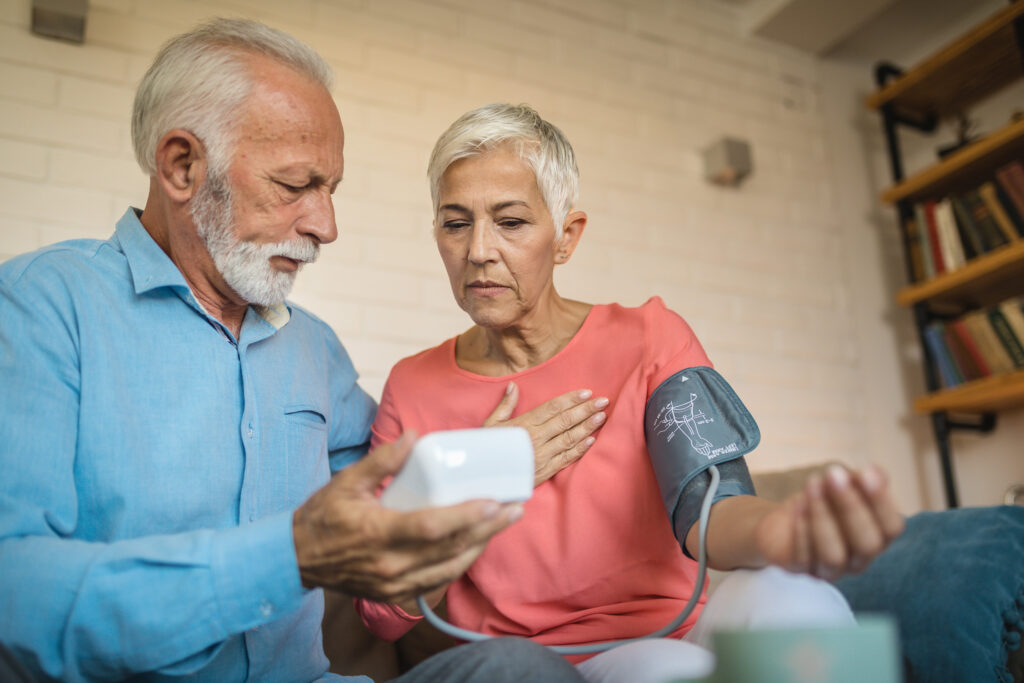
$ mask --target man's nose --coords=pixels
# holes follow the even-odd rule
[[[335,212],[332,195],[325,189],[312,193],[308,200],[309,204],[306,215],[300,225],[299,232],[314,239],[321,244],[327,244],[337,240],[338,232],[335,217]]]

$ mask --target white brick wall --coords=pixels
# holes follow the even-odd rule
[[[892,454],[869,452],[864,430],[862,355],[850,320],[851,282],[845,275],[836,195],[843,191],[830,177],[818,61],[797,53],[740,37],[731,12],[706,0],[288,0],[92,0],[85,47],[44,39],[28,32],[28,0],[0,0],[0,259],[69,236],[107,237],[126,203],[143,204],[148,183],[133,165],[128,130],[132,90],[161,41],[205,17],[242,14],[289,30],[317,48],[336,68],[336,95],[346,128],[346,177],[336,201],[341,237],[299,281],[294,298],[325,318],[345,341],[368,389],[378,395],[390,366],[401,357],[462,331],[470,322],[455,306],[429,234],[430,210],[424,165],[435,137],[461,112],[489,101],[529,102],[566,131],[577,149],[582,175],[582,206],[591,218],[578,254],[556,276],[564,295],[596,302],[615,301],[635,305],[657,293],[689,320],[716,361],[758,415],[765,438],[751,465],[764,470],[836,457],[857,465]],[[724,133],[744,137],[752,144],[756,172],[740,190],[717,189],[702,181],[699,151]],[[908,510],[919,505],[915,483],[902,487]]]

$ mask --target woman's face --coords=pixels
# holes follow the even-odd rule
[[[564,250],[565,236],[555,242],[556,230],[531,168],[508,147],[499,147],[484,153],[456,161],[443,174],[439,187],[439,204],[435,222],[435,237],[457,303],[480,327],[501,329],[519,323],[553,292],[552,279],[554,262]]]

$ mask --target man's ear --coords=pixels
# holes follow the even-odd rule
[[[574,210],[568,213],[563,223],[562,234],[556,241],[555,248],[555,264],[566,263],[569,259],[580,241],[588,219],[586,213],[582,211]]]
[[[159,141],[155,152],[156,170],[156,180],[166,195],[174,201],[186,204],[193,196],[205,177],[207,169],[207,160],[205,148],[196,136],[184,129],[175,129],[166,133]]]

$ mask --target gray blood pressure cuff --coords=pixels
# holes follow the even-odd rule
[[[685,540],[690,527],[699,518],[700,508],[711,477],[705,472],[712,464],[718,468],[721,478],[714,502],[733,495],[754,495],[754,488],[743,457],[757,446],[760,440],[760,432],[754,419],[730,386],[718,372],[708,367],[692,367],[676,373],[660,384],[648,401],[645,413],[645,431],[647,446],[664,505],[677,539],[686,553]]]

